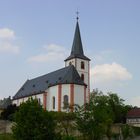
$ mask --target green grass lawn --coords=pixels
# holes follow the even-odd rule
[[[0,134],[0,140],[14,140],[11,135],[12,134]]]

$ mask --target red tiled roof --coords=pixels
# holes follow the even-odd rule
[[[140,117],[140,108],[136,108],[132,109],[127,113],[127,117]]]

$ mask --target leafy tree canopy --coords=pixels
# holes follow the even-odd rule
[[[125,106],[124,104],[124,100],[120,98],[117,94],[109,92],[107,95],[104,95],[103,92],[96,90],[95,89],[93,93],[91,93],[90,100],[89,102],[82,106],[76,106],[76,122],[78,130],[87,138],[90,140],[98,140],[102,139],[102,138],[105,134],[108,138],[110,140],[112,135],[111,128],[112,124],[115,123],[119,123],[123,122],[127,112],[130,108],[129,107],[131,106]]]
[[[40,140],[51,139],[51,140],[55,139],[55,123],[51,114],[43,109],[41,105],[39,105],[38,101],[35,99],[34,101],[32,98],[27,101],[27,102],[20,105],[19,109],[15,114],[15,124],[12,129],[13,131],[13,135],[16,140],[30,140],[28,139],[35,140]]]

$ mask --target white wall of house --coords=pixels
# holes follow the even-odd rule
[[[140,127],[140,117],[138,118],[127,118],[126,123],[133,126]]]

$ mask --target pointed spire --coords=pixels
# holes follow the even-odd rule
[[[79,26],[79,24],[77,20],[76,27],[73,43],[71,53],[71,55],[84,55],[82,43],[81,38]]]
[[[82,43],[80,32],[80,30],[78,20],[79,19],[78,14],[79,14],[77,11],[77,18],[75,19],[77,19],[75,32],[73,42],[70,56],[65,60],[65,61],[69,60],[73,58],[80,58],[85,60],[89,60],[90,62],[90,59],[84,55],[84,53]]]

